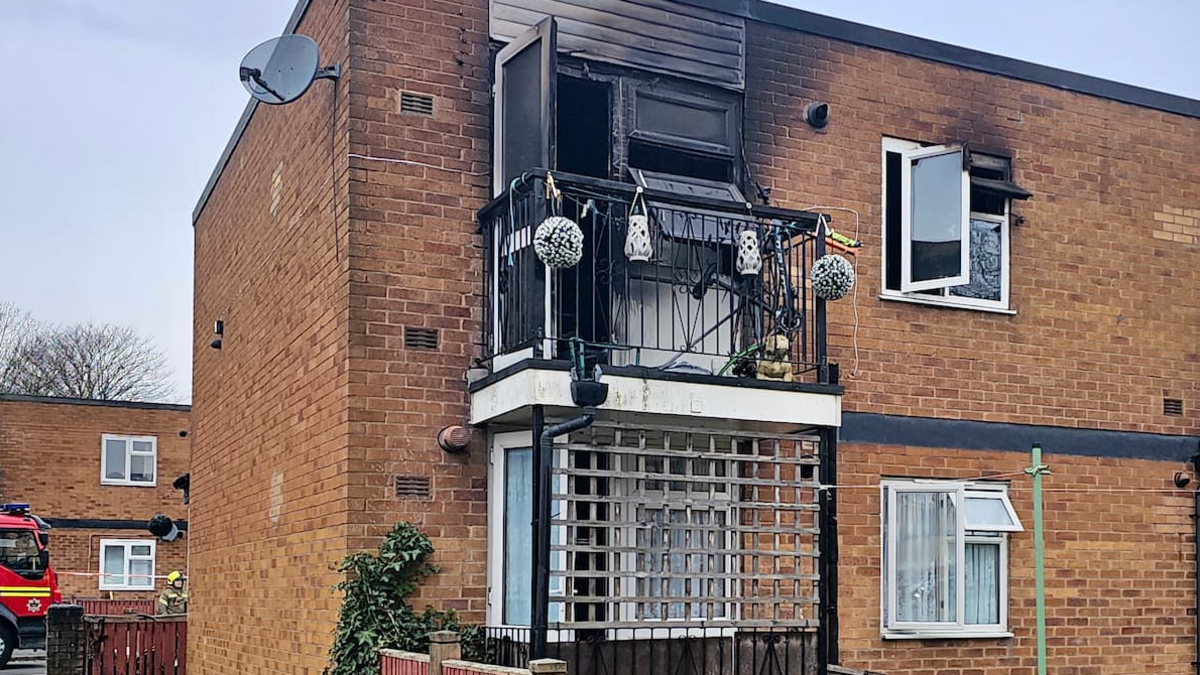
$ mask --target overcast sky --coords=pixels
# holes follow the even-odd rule
[[[247,99],[235,75],[241,56],[258,42],[281,32],[295,0],[0,0],[0,63],[4,64],[0,113],[0,299],[18,303],[42,319],[59,322],[86,321],[132,325],[153,338],[164,349],[175,372],[179,401],[190,400],[192,249],[191,211]],[[959,0],[785,0],[786,5],[1200,99],[1200,3],[1193,0],[1009,0],[1001,4]]]

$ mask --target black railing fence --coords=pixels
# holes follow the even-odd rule
[[[534,170],[483,209],[479,216],[485,244],[485,292],[484,355],[496,369],[516,358],[568,359],[569,343],[586,344],[588,364],[653,367],[657,369],[730,376],[752,376],[759,362],[768,360],[800,381],[827,381],[824,302],[812,294],[807,282],[812,263],[825,252],[816,214],[647,190],[632,210],[636,194],[634,185],[564,174],[553,173],[557,194],[546,192],[546,172]],[[533,240],[538,224],[554,214],[575,220],[583,231],[583,258],[576,266],[557,269],[545,267],[535,254]],[[647,216],[651,252],[646,260],[631,259],[624,252],[631,214]]]
[[[818,671],[816,652],[816,632],[807,630],[735,629],[731,627],[689,628],[652,627],[634,630],[550,630],[546,657],[566,661],[570,675],[639,675],[657,673],[676,675],[816,675]],[[530,657],[528,628],[490,627],[482,631],[481,644],[473,646],[475,658],[491,665],[526,668]]]

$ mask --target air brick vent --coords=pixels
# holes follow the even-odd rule
[[[397,499],[408,500],[428,500],[431,496],[431,481],[429,477],[419,476],[405,476],[401,475],[395,477],[395,495]]]
[[[432,96],[406,91],[400,91],[400,112],[432,117],[434,114],[434,99]]]
[[[439,347],[439,335],[437,329],[413,327],[406,327],[404,334],[405,347],[409,349],[437,350]]]
[[[1167,398],[1163,398],[1163,415],[1180,416],[1184,414],[1183,402],[1181,399]]]

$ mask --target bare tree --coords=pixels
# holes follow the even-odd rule
[[[9,302],[0,302],[0,392],[5,392],[10,389],[9,384],[11,380],[14,361],[14,354],[19,351],[23,342],[31,337],[36,331],[38,327],[37,323],[32,317],[30,313]]]
[[[0,306],[0,392],[29,395],[118,400],[161,401],[171,398],[174,388],[164,354],[148,339],[130,328],[108,325],[79,324],[64,326],[49,326],[37,323],[10,305]]]

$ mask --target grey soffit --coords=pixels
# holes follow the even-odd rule
[[[0,394],[0,401],[45,404],[57,404],[125,408],[164,410],[190,412],[192,406],[184,404],[174,404],[130,401],[37,396],[31,396],[11,394]]]
[[[745,88],[745,21],[738,16],[663,0],[491,0],[490,37],[507,43],[551,14],[558,20],[558,51],[589,59],[663,73],[738,90]]]
[[[125,530],[146,530],[148,526],[148,520],[113,519],[93,519],[59,518],[48,517],[43,519],[54,529],[102,529]],[[172,520],[180,531],[188,531],[188,523],[184,520]]]
[[[1174,462],[1185,462],[1200,450],[1200,437],[1106,430],[900,416],[858,412],[844,412],[838,439],[844,443],[866,443],[884,445],[1028,453],[1033,443],[1040,443],[1047,454],[1156,460]],[[843,462],[853,461],[852,451],[839,459]]]

